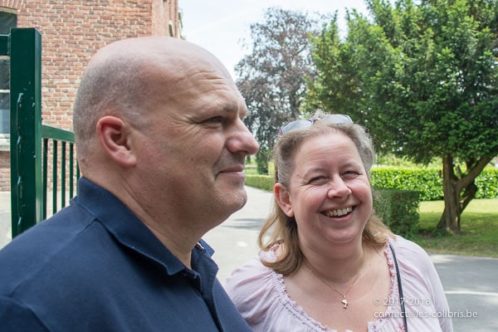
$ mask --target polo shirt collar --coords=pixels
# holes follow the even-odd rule
[[[173,275],[185,270],[185,265],[164,246],[147,227],[144,223],[139,220],[129,208],[110,192],[87,179],[83,177],[79,179],[78,188],[78,195],[74,202],[80,204],[94,216],[97,221],[101,223],[114,238],[123,245],[137,252],[164,267],[165,270],[168,275]],[[214,252],[210,246],[202,240],[193,248],[201,254],[211,256]]]

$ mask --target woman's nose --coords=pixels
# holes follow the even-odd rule
[[[338,177],[331,181],[327,194],[328,197],[331,198],[338,197],[342,197],[350,195],[352,191],[351,190],[343,180],[342,178]]]

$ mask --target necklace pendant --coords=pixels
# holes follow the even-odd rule
[[[349,304],[346,298],[343,298],[343,300],[341,300],[342,306],[343,304],[343,309],[347,309]]]

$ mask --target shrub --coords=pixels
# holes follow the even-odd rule
[[[384,189],[379,189],[374,191],[374,209],[376,213],[383,221],[395,234],[399,234],[407,238],[411,238],[416,233],[419,220],[418,205],[419,207],[419,192],[415,191]]]
[[[268,175],[246,175],[245,180],[245,184],[252,187],[260,189],[269,191],[273,191],[273,187],[274,181],[273,177]]]
[[[484,169],[482,173],[476,178],[475,183],[479,189],[476,194],[476,198],[483,198],[490,199],[498,197],[498,168],[493,168],[489,167]]]
[[[439,200],[443,198],[442,178],[437,168],[416,168],[394,167],[385,166],[387,167],[378,167],[372,168],[371,175],[371,180],[373,188],[384,189],[411,190],[420,192],[420,197],[421,201]]]
[[[443,200],[443,195],[442,176],[439,168],[429,167],[412,168],[400,167],[387,167],[374,167],[371,172],[371,180],[373,188],[384,189],[413,190],[420,192],[420,200],[424,201]],[[488,198],[490,199],[498,197],[498,169],[488,167],[477,177],[475,182],[478,188],[475,198]]]
[[[261,148],[256,155],[256,158],[257,170],[259,174],[268,174],[269,170],[268,164],[271,156],[271,150]]]

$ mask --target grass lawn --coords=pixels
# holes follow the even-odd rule
[[[498,199],[481,199],[479,200],[473,200],[465,210],[461,222],[462,234],[454,235],[434,235],[432,232],[437,224],[442,213],[444,206],[442,201],[428,202],[421,202],[419,211],[420,213],[419,233],[412,239],[428,251],[432,253],[460,254],[465,255],[498,257]]]

